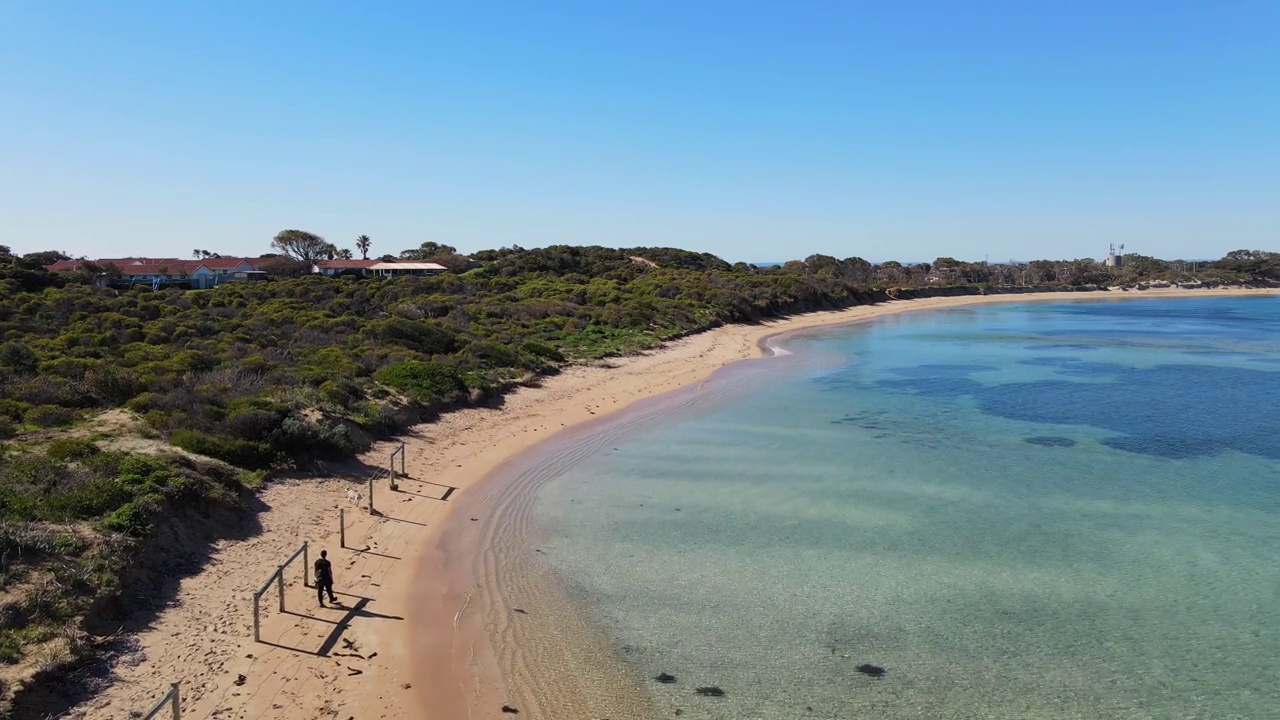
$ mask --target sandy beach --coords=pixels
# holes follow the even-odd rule
[[[688,397],[711,388],[704,381],[725,364],[760,356],[766,338],[817,326],[850,323],[894,313],[985,303],[1280,294],[1280,290],[1170,290],[970,296],[901,301],[802,315],[770,323],[728,326],[677,341],[657,351],[591,366],[577,366],[505,397],[499,407],[457,411],[372,448],[361,460],[383,466],[393,446],[405,442],[407,477],[393,493],[382,479],[375,491],[376,516],[356,509],[346,493],[362,488],[355,480],[325,478],[271,483],[260,495],[262,532],[248,539],[222,542],[205,570],[184,580],[177,598],[138,637],[135,651],[119,659],[109,685],[66,717],[123,719],[147,710],[175,682],[181,682],[183,718],[427,718],[433,720],[509,717],[504,705],[527,717],[567,720],[598,717],[605,702],[612,718],[647,718],[644,697],[619,661],[567,599],[536,583],[520,585],[538,548],[511,546],[528,528],[509,526],[525,522],[514,500],[534,482],[519,471],[522,456],[555,435],[559,447],[604,418],[682,387]],[[344,606],[320,608],[297,563],[286,572],[286,612],[281,614],[271,593],[261,602],[263,643],[252,639],[252,594],[305,539],[314,555],[327,549]],[[338,547],[338,509],[346,510],[346,549]],[[611,698],[600,698],[591,688],[613,687]],[[547,457],[525,462],[547,466]]]

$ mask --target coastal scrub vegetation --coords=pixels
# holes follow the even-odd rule
[[[243,495],[269,471],[350,457],[380,437],[452,407],[476,404],[572,363],[635,352],[725,323],[754,322],[793,313],[926,295],[1152,284],[1253,284],[1280,281],[1280,254],[1239,250],[1208,264],[1130,256],[1117,269],[1089,260],[997,264],[967,263],[947,258],[917,265],[818,255],[764,268],[673,248],[512,247],[459,256],[453,247],[429,242],[400,257],[438,262],[452,271],[436,276],[389,279],[309,274],[304,266],[314,256],[334,254],[320,236],[289,230],[276,237],[281,273],[268,282],[229,283],[209,290],[110,289],[97,286],[94,267],[53,274],[42,267],[67,256],[55,251],[18,256],[0,247],[0,666],[57,668],[86,652],[85,623],[107,609],[128,575],[163,566],[194,541],[188,536],[219,508],[233,514],[244,507]],[[148,454],[118,450],[92,440],[96,422],[107,412],[129,415],[166,451]],[[0,672],[1,700],[12,698],[13,676]],[[362,235],[357,248],[367,258],[371,241]]]
[[[127,408],[177,447],[251,469],[296,466],[317,459],[344,458],[368,445],[372,438],[451,406],[482,401],[497,392],[554,371],[561,363],[633,352],[724,323],[750,322],[795,312],[851,305],[924,292],[968,292],[1003,286],[1085,287],[1150,282],[1250,282],[1280,278],[1280,255],[1239,250],[1203,267],[1130,255],[1119,269],[1088,260],[999,265],[965,263],[949,258],[911,265],[818,255],[768,268],[729,263],[715,256],[669,248],[552,247],[533,250],[507,248],[476,253],[466,260],[481,267],[436,276],[381,279],[311,275],[254,283],[232,283],[207,291],[127,289],[95,288],[88,272],[48,273],[40,268],[49,253],[20,257],[0,252],[0,437],[75,424],[104,409]],[[284,231],[276,243],[304,256],[323,240],[304,231]],[[427,243],[403,256],[440,257],[457,253],[449,246]]]
[[[0,714],[13,718],[23,690],[38,685],[33,679],[60,675],[91,660],[141,598],[158,598],[167,580],[199,567],[190,561],[228,528],[245,524],[220,520],[246,516],[244,473],[230,466],[176,455],[125,452],[104,447],[85,436],[26,443],[21,449],[7,449],[0,457],[0,626]]]

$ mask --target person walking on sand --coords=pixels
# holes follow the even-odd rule
[[[333,590],[333,579],[331,562],[327,559],[327,551],[322,550],[319,557],[314,564],[315,580],[319,605],[324,606],[324,595],[327,591],[330,602],[334,604],[338,602]]]

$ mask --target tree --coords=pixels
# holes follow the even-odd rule
[[[43,267],[60,261],[71,260],[71,256],[59,251],[50,250],[28,253],[22,256],[22,259],[26,261],[34,267]]]
[[[270,275],[286,277],[299,277],[310,273],[314,266],[314,262],[310,263],[287,256],[277,256],[260,263],[258,267]]]
[[[193,258],[198,259],[221,258],[220,254],[211,252],[203,249],[195,249],[193,252]]]
[[[1250,260],[1267,259],[1275,254],[1274,253],[1258,250],[1251,250],[1241,249],[1230,251],[1224,256],[1223,260]]]
[[[400,259],[412,261],[427,261],[433,258],[456,255],[457,251],[455,247],[428,241],[421,244],[418,248],[402,251],[400,254]]]
[[[353,254],[351,250],[344,248],[342,249],[338,249],[335,254],[333,259],[344,260],[353,260]]]
[[[361,235],[356,240],[356,246],[361,255],[361,260],[367,260],[369,251],[371,246],[371,239],[366,235]]]
[[[292,229],[282,231],[276,235],[271,244],[272,248],[293,259],[302,262],[309,268],[313,266],[319,261],[329,258],[328,250],[333,246],[322,237],[305,231]]]

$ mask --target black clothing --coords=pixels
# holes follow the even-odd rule
[[[319,558],[314,562],[315,576],[315,582],[319,604],[323,605],[325,592],[327,592],[330,602],[338,602],[333,590],[333,582],[331,562],[324,558]]]
[[[318,580],[316,584],[317,590],[317,595],[319,604],[323,605],[326,591],[331,603],[337,603],[337,598],[333,591],[333,583],[332,579],[326,579],[324,580]]]

